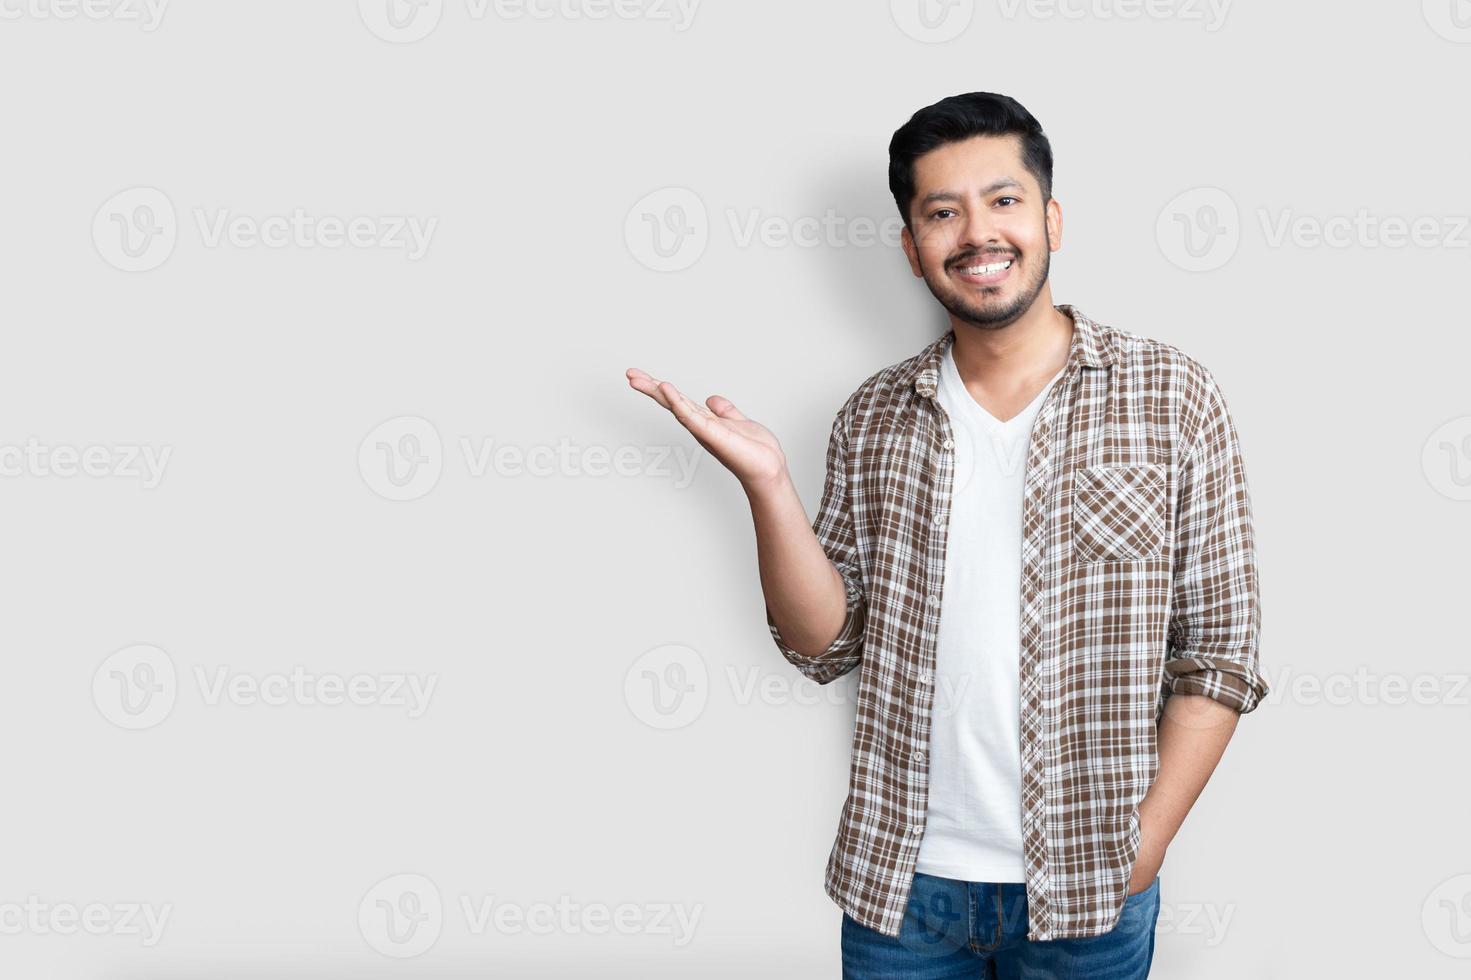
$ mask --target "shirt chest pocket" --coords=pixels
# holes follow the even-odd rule
[[[1167,514],[1167,497],[1164,466],[1158,464],[1098,465],[1081,468],[1075,472],[1072,512],[1073,555],[1078,562],[1127,561],[1159,556],[1164,548]]]

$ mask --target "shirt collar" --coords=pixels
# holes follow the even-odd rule
[[[1104,334],[1104,327],[1088,318],[1071,305],[1059,305],[1055,308],[1070,317],[1075,324],[1065,373],[1069,375],[1081,367],[1105,367],[1112,363],[1113,355],[1111,346]],[[919,394],[928,398],[935,397],[942,361],[956,337],[953,328],[924,349],[916,359],[910,380]]]

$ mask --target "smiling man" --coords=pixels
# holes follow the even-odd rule
[[[752,508],[769,632],[785,659],[819,684],[859,669],[849,789],[827,865],[825,890],[841,908],[844,978],[1146,977],[1151,963],[1164,853],[1225,750],[1239,715],[1253,710],[1268,690],[1258,665],[1259,606],[1251,509],[1236,431],[1214,376],[1175,347],[1104,325],[1051,298],[1048,262],[1062,242],[1062,208],[1052,196],[1052,150],[1038,122],[1015,99],[971,92],[923,108],[893,135],[888,182],[906,226],[901,239],[909,264],[949,314],[949,330],[914,356],[873,374],[845,402],[832,421],[822,502],[810,527],[777,438],[718,394],[702,405],[635,368],[629,383],[662,404],[741,482]]]

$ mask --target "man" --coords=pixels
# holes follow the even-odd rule
[[[891,140],[889,182],[905,226],[901,240],[911,268],[949,313],[950,330],[918,354],[872,375],[846,401],[832,422],[821,510],[810,528],[776,437],[718,394],[702,405],[635,368],[629,383],[664,406],[741,481],[752,507],[769,630],[784,658],[819,684],[860,667],[850,783],[826,873],[825,890],[841,908],[845,978],[1021,976],[1147,977],[1166,849],[1217,763],[1237,723],[1268,691],[1258,665],[1259,604],[1250,503],[1236,431],[1214,376],[1175,347],[1096,323],[1071,306],[1054,306],[1048,279],[1050,253],[1062,247],[1062,211],[1051,193],[1052,155],[1041,125],[1015,100],[987,92],[950,97],[917,112]]]

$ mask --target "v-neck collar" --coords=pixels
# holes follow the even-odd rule
[[[1066,365],[1044,384],[1034,398],[1028,404],[1009,419],[1004,421],[997,418],[974,398],[964,383],[953,357],[954,344],[948,344],[941,358],[942,362],[941,369],[957,393],[957,397],[963,397],[985,421],[988,425],[1004,432],[1016,428],[1018,423],[1038,408],[1048,392],[1066,370]]]

